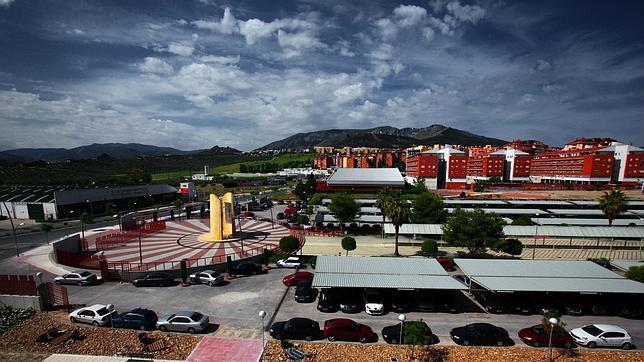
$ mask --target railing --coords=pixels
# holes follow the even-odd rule
[[[105,259],[105,257],[101,255],[86,255],[67,252],[60,250],[56,250],[56,259],[57,263],[65,265],[80,268],[89,269],[93,269],[97,270],[100,269],[100,261]]]
[[[0,275],[0,294],[13,295],[21,295],[34,296],[38,295],[37,291],[36,284],[32,275]]]
[[[106,250],[124,243],[129,242],[138,238],[140,234],[143,235],[149,235],[166,229],[166,225],[165,221],[158,221],[146,224],[143,227],[131,230],[111,233],[107,235],[103,235],[96,238],[94,246],[95,250]]]
[[[343,237],[344,235],[343,231],[337,230],[313,229],[304,229],[303,232],[306,235],[320,236],[329,237]]]

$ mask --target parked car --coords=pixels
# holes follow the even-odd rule
[[[622,317],[632,319],[642,319],[643,313],[642,308],[640,305],[636,304],[632,303],[634,304],[627,304],[623,306],[620,310],[619,315]]]
[[[519,338],[528,345],[536,347],[548,346],[550,335],[550,331],[545,329],[543,325],[539,324],[527,328],[521,329],[518,333]],[[556,346],[560,347],[569,348],[573,346],[574,342],[569,333],[564,329],[556,325],[552,332],[552,346]]]
[[[132,283],[136,287],[156,286],[161,287],[170,286],[175,284],[174,278],[172,275],[165,273],[151,273],[146,275],[142,278],[135,279]]]
[[[600,301],[595,301],[590,304],[590,310],[592,315],[600,316],[604,316],[612,314],[606,302]]]
[[[277,212],[276,219],[279,220],[284,220],[286,217],[284,213],[283,212],[279,212],[278,214]]]
[[[192,311],[180,311],[178,312],[160,317],[156,324],[157,328],[162,331],[169,331],[188,332],[192,334],[203,331],[209,326],[209,317],[198,312]]]
[[[80,286],[94,284],[97,280],[96,274],[86,271],[73,271],[73,272],[61,275],[54,278],[54,282],[59,285],[64,284],[76,285]]]
[[[511,344],[511,340],[506,330],[488,323],[474,323],[461,327],[454,328],[450,332],[450,336],[455,343],[466,346],[470,345],[479,346],[489,346],[491,345],[502,346]]]
[[[205,270],[200,272],[191,274],[189,277],[190,282],[194,284],[207,284],[210,286],[221,285],[224,281],[224,275],[216,271],[210,270]]]
[[[540,302],[538,309],[538,312],[541,314],[553,317],[560,317],[564,308],[557,302],[553,300],[545,300]]]
[[[255,216],[256,215],[252,212],[250,211],[244,211],[240,213],[239,212],[239,216],[243,218],[251,218]]]
[[[323,332],[325,337],[330,341],[340,340],[349,341],[360,341],[362,344],[374,339],[374,332],[368,325],[361,324],[349,319],[339,318],[325,321]]]
[[[537,309],[534,299],[524,296],[520,296],[512,299],[511,303],[514,305],[514,313],[522,315],[530,315],[535,313]]]
[[[243,262],[233,267],[233,273],[237,275],[253,275],[260,274],[264,272],[264,270],[261,264],[252,263],[248,262]]]
[[[156,325],[158,318],[155,312],[148,309],[144,309],[138,308],[127,312],[114,316],[112,322],[114,327],[121,328],[128,328],[145,330],[154,329]]]
[[[331,289],[323,289],[320,292],[320,296],[318,299],[318,307],[317,307],[320,312],[329,313],[333,313],[338,311],[338,303],[335,295]]]
[[[582,316],[584,313],[584,309],[582,304],[577,302],[571,301],[573,302],[564,302],[563,305],[563,312],[571,316]]]
[[[570,334],[572,337],[575,343],[591,348],[600,347],[620,347],[627,350],[632,348],[632,339],[628,332],[619,326],[603,324],[592,324],[571,330]]]
[[[432,312],[436,311],[436,296],[432,292],[426,291],[419,291],[417,295],[417,307],[419,311],[426,312]]]
[[[414,299],[414,295],[411,291],[403,290],[394,290],[391,297],[391,302],[392,310],[396,313],[406,313],[410,311]]]
[[[360,292],[355,289],[350,289],[345,291],[341,294],[340,298],[340,310],[344,313],[357,313],[361,311],[363,304],[363,300],[360,296]]]
[[[316,299],[317,295],[317,289],[311,287],[311,283],[307,282],[308,281],[304,281],[297,285],[294,296],[296,302],[301,303],[308,303],[312,302]]]
[[[282,280],[284,285],[287,286],[292,286],[297,285],[301,282],[305,281],[311,283],[312,283],[314,275],[312,273],[304,271],[298,271],[298,272],[284,276]]]
[[[278,260],[276,264],[277,264],[278,267],[287,268],[301,268],[305,267],[300,257],[295,256],[291,256],[284,259]]]
[[[409,344],[409,342],[416,344],[428,345],[433,343],[433,335],[429,326],[424,321],[403,321],[402,340],[402,344]],[[401,340],[401,328],[400,323],[385,327],[381,331],[384,341],[390,344],[399,344]],[[404,336],[405,338],[406,332],[411,328],[422,331],[421,332],[417,341],[405,341]]]
[[[496,314],[500,314],[504,313],[509,310],[507,300],[499,296],[492,295],[487,293],[478,294],[478,299],[480,299],[485,309],[490,313]]]
[[[284,339],[303,339],[310,341],[319,338],[321,333],[318,322],[305,318],[293,318],[287,321],[274,322],[269,331],[270,335],[274,338],[279,340]]]
[[[437,296],[437,300],[438,308],[444,312],[453,313],[459,313],[461,306],[458,298],[458,294],[449,292],[443,292]]]
[[[110,304],[106,305],[100,304],[96,304],[91,306],[78,309],[73,311],[69,314],[69,318],[72,323],[85,323],[92,324],[95,326],[101,326],[105,325],[109,323],[112,316],[117,313],[113,305]]]
[[[372,315],[381,315],[385,313],[384,304],[384,299],[381,293],[374,289],[366,289],[364,295],[365,310],[367,314]]]

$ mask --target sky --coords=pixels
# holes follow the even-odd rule
[[[29,147],[74,147],[93,143],[132,142],[190,150],[224,145],[247,151],[296,133],[335,128],[420,127],[441,124],[500,139],[537,139],[557,146],[578,137],[610,137],[640,146],[644,143],[644,2],[631,0],[595,1],[436,0],[415,2],[323,0],[224,1],[214,0],[148,1],[0,0],[0,150]]]

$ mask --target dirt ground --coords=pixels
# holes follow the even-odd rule
[[[95,327],[88,325],[72,324],[66,320],[67,313],[54,312],[52,313],[38,313],[14,327],[0,337],[0,349],[3,353],[12,352],[30,353],[24,356],[27,358],[33,353],[33,360],[39,360],[40,354],[57,353],[63,353],[110,356],[117,354],[144,354],[158,359],[179,360],[185,359],[197,345],[201,337],[187,335],[157,332],[145,332],[154,341],[152,351],[146,351],[137,338],[140,331],[99,327]],[[52,328],[61,331],[70,332],[77,331],[80,338],[71,338],[59,343],[40,343],[35,340]]]
[[[539,361],[545,361],[547,349],[543,348],[503,347],[499,348],[487,347],[457,347],[433,346],[412,348],[404,345],[401,351],[401,361],[408,361],[457,362],[466,361],[510,361],[514,362]],[[367,345],[336,343],[304,343],[294,343],[295,347],[306,353],[314,361],[334,361],[387,362],[398,356],[398,346],[388,345]],[[637,351],[599,350],[590,350],[577,348],[569,351],[553,349],[553,362],[579,362],[584,361],[603,362],[624,361],[644,361],[644,353]],[[265,361],[287,361],[285,350],[281,348],[280,343],[275,341],[270,341],[267,346],[265,357]]]

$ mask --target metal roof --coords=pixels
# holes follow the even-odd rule
[[[537,226],[539,227],[531,226],[505,225],[503,229],[506,236],[517,237],[533,237],[536,233],[540,236],[558,237],[591,238],[621,238],[644,239],[644,227],[614,227],[592,226]],[[415,234],[438,235],[442,235],[441,224],[404,224],[400,226],[399,234],[406,235]],[[385,224],[384,229],[386,234],[394,234],[394,227],[390,224]]]
[[[338,168],[327,180],[327,184],[331,186],[369,185],[402,186],[406,184],[400,172],[397,168]]]
[[[507,202],[506,202],[502,200],[481,200],[453,199],[447,199],[442,201],[447,205],[503,205],[507,205]]]
[[[372,223],[382,223],[382,215],[358,215],[353,222]],[[322,222],[327,223],[337,223],[338,221],[334,216],[330,214],[316,214],[316,223],[319,215],[323,217]],[[390,219],[386,217],[385,222],[389,223]]]
[[[178,193],[177,189],[166,184],[147,184],[145,185],[139,185],[112,187],[85,189],[73,189],[54,192],[55,200],[58,205],[66,205],[84,203],[88,200],[93,202],[128,198],[133,197],[146,197],[149,195],[158,195],[172,193]]]
[[[566,215],[603,215],[602,211],[598,209],[548,209],[547,211],[553,214]]]
[[[482,210],[486,213],[494,213],[498,215],[526,215],[549,214],[545,211],[540,209],[514,209],[510,208],[506,209],[500,208],[483,208]],[[473,211],[475,208],[460,208],[461,210],[466,211]],[[447,208],[448,212],[451,213],[456,209],[454,208]]]
[[[578,292],[601,293],[631,293],[644,294],[644,284],[629,280],[590,261],[567,261],[480,259],[455,259],[454,261],[467,276],[481,286],[492,291]]]
[[[590,200],[574,200],[576,201],[571,201],[571,203],[582,206],[594,206],[599,205],[599,203],[598,201]]]
[[[613,266],[624,271],[628,270],[631,266],[640,266],[644,265],[644,261],[623,260],[611,260],[610,263]]]
[[[531,220],[536,223],[543,225],[560,225],[564,224],[569,225],[596,226],[608,226],[608,220],[604,218],[558,218],[548,218],[545,217],[541,218],[532,218]],[[612,225],[615,226],[629,226],[633,224],[637,226],[644,226],[644,220],[636,219],[614,219]]]
[[[559,200],[509,200],[508,203],[514,205],[547,205],[554,206],[552,205],[572,206],[571,202]]]
[[[447,273],[435,259],[421,258],[366,257],[319,256],[317,260],[313,283],[313,287],[345,287],[378,288],[425,289],[465,289],[465,286],[451,277]]]

